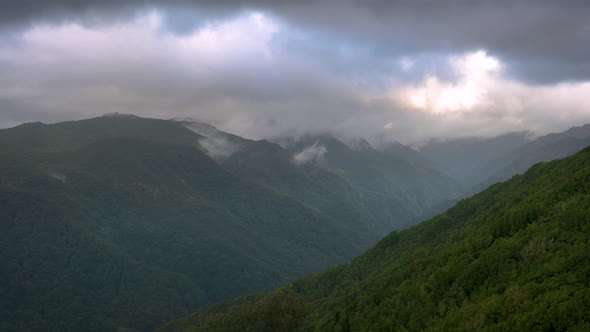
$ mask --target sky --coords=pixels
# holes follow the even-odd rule
[[[48,123],[88,118],[114,112],[161,118],[189,117],[214,124],[221,129],[252,139],[326,132],[373,140],[418,144],[429,139],[495,135],[516,131],[531,131],[539,135],[590,122],[590,3],[586,1],[503,0],[489,1],[446,0],[230,1],[70,0],[3,0],[0,4],[0,129],[35,120]]]

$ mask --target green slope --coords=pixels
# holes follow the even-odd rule
[[[99,118],[52,125],[31,124],[0,131],[0,241],[0,331],[107,331],[121,329],[150,330],[164,321],[181,316],[206,304],[247,293],[270,289],[309,272],[347,261],[360,252],[356,235],[335,221],[289,197],[267,189],[229,173],[197,148],[200,136],[173,122],[138,118]]]
[[[430,220],[404,231],[392,233],[363,255],[349,264],[305,277],[270,295],[256,298],[246,298],[215,306],[163,327],[161,331],[297,331],[412,331],[416,330],[499,331],[587,331],[590,327],[590,149],[586,149],[567,159],[536,165],[524,174],[493,186],[471,198],[460,201],[456,206]]]

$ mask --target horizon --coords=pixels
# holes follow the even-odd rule
[[[112,117],[148,119],[157,120],[195,123],[208,125],[224,133],[237,136],[249,140],[266,140],[276,144],[281,145],[280,140],[287,139],[294,139],[295,142],[311,138],[325,136],[334,138],[350,147],[352,147],[356,142],[364,140],[368,142],[372,148],[379,150],[386,148],[393,144],[399,144],[419,152],[423,147],[431,145],[473,140],[480,141],[492,140],[515,135],[521,136],[525,141],[530,142],[548,135],[559,134],[572,129],[590,126],[590,123],[583,123],[570,127],[563,131],[557,132],[550,132],[540,135],[531,130],[526,130],[507,132],[497,134],[490,136],[478,136],[474,135],[470,136],[450,137],[430,137],[419,142],[408,143],[392,140],[385,141],[374,137],[367,137],[344,135],[334,132],[324,131],[326,132],[288,134],[259,138],[255,138],[239,135],[233,132],[225,130],[214,123],[210,123],[199,119],[189,117],[177,118],[162,118],[145,116],[129,113],[112,112],[96,116],[81,119],[50,122],[37,121],[25,122],[13,125],[14,126],[0,128],[0,130],[15,128],[22,125],[40,123],[44,125],[52,125],[67,122],[73,122]]]

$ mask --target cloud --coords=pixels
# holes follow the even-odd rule
[[[503,131],[519,131],[533,128],[538,134],[550,131],[563,130],[576,123],[581,124],[590,120],[590,101],[586,97],[590,92],[590,82],[569,82],[550,85],[530,85],[512,78],[502,71],[502,64],[499,59],[489,55],[482,50],[457,56],[449,56],[448,66],[456,74],[454,78],[446,78],[431,74],[426,75],[423,80],[417,83],[398,87],[392,90],[392,104],[401,104],[422,114],[411,116],[405,119],[414,123],[406,128],[418,128],[422,126],[429,126],[429,121],[438,122],[430,124],[431,136],[451,137],[486,135],[490,136]]]
[[[225,158],[229,157],[238,151],[239,151],[240,146],[223,137],[218,136],[216,137],[209,137],[199,140],[200,145],[211,158],[216,159],[221,158]]]
[[[430,75],[422,82],[417,86],[412,87],[404,91],[413,107],[436,113],[440,113],[470,110],[483,103],[489,102],[488,97],[488,90],[493,82],[500,69],[500,63],[498,59],[487,55],[486,51],[481,50],[459,57],[452,57],[449,61],[451,66],[458,77],[457,82],[451,83],[442,82],[437,76]]]
[[[291,38],[290,33],[276,21],[258,12],[247,12],[222,22],[206,25],[190,34],[178,35],[162,29],[162,16],[158,11],[153,11],[137,17],[132,21],[99,27],[88,27],[75,23],[56,25],[41,25],[22,32],[18,44],[0,48],[0,103],[14,109],[37,113],[36,120],[59,120],[77,119],[113,112],[129,113],[157,117],[193,117],[221,125],[223,129],[251,138],[262,138],[299,127],[308,127],[301,119],[316,116],[316,126],[309,126],[311,130],[325,129],[328,123],[338,123],[337,116],[345,120],[350,109],[357,107],[360,91],[354,82],[333,75],[332,69],[325,69],[323,61],[293,52],[283,44],[277,43],[275,38]],[[11,123],[35,118],[19,111],[10,111],[0,116],[3,121]]]
[[[163,116],[170,109],[171,115],[187,113],[193,100],[200,100],[201,104],[230,102],[241,94],[253,98],[266,98],[266,86],[251,83],[258,72],[268,70],[271,65],[264,62],[269,56],[267,46],[275,28],[260,18],[256,13],[240,16],[230,21],[206,26],[192,34],[180,36],[161,30],[162,18],[158,12],[150,12],[130,22],[120,23],[99,28],[90,28],[74,23],[37,26],[23,32],[17,46],[0,47],[0,101],[5,105],[11,101],[13,108],[35,110],[39,113],[53,113],[57,115],[56,120],[74,117],[79,118],[111,112],[134,113],[141,109],[141,115]]]
[[[298,152],[293,155],[292,162],[296,165],[300,166],[308,163],[317,161],[322,159],[325,154],[327,150],[325,146],[321,145],[316,142],[312,145],[305,148]]]
[[[490,4],[448,9],[436,2],[364,2],[356,7],[350,1],[315,3],[256,2],[247,6],[226,2],[219,4],[200,2],[200,8],[178,0],[167,7],[148,2],[108,2],[109,6],[91,1],[79,6],[64,0],[43,2],[39,9],[13,8],[30,25],[0,36],[0,126],[9,126],[27,121],[51,122],[78,119],[114,112],[164,118],[190,117],[214,124],[220,129],[253,139],[310,133],[330,132],[342,136],[365,137],[371,141],[398,141],[415,144],[433,137],[490,136],[512,131],[533,130],[539,134],[563,130],[590,120],[587,98],[589,81],[583,73],[588,67],[576,52],[584,55],[588,48],[575,33],[558,41],[551,39],[553,32],[546,32],[546,44],[536,43],[536,36],[544,33],[542,19],[567,24],[558,28],[572,32],[585,31],[588,22],[578,19],[585,7],[559,9],[552,3],[538,2],[534,5],[511,1],[508,9]],[[522,72],[519,63],[539,63],[525,70],[565,79],[536,82],[534,77]],[[551,43],[570,47],[557,56]],[[530,27],[539,27],[531,37],[522,35]],[[576,75],[564,75],[572,68],[581,68]],[[182,24],[171,26],[175,18],[182,18]],[[124,11],[112,17],[110,13],[124,7]],[[433,6],[436,16],[423,9]],[[516,15],[521,15],[520,24],[514,25]]]
[[[212,159],[221,159],[229,157],[240,150],[241,144],[229,134],[220,131],[212,125],[204,123],[196,122],[191,118],[183,119],[176,118],[171,120],[180,122],[183,126],[205,137],[197,141],[206,154],[207,153]]]
[[[183,34],[192,32],[215,20],[222,20],[246,11],[258,11],[272,14],[292,26],[306,29],[330,39],[368,49],[377,56],[399,57],[429,53],[464,52],[484,47],[502,56],[514,69],[512,73],[527,81],[548,82],[590,79],[590,49],[587,45],[587,37],[590,33],[590,22],[587,18],[590,11],[590,4],[586,1],[568,1],[567,6],[552,0],[529,1],[525,0],[488,1],[452,0],[447,1],[433,0],[373,0],[360,2],[352,0],[302,1],[288,1],[256,0],[247,2],[232,0],[170,0],[165,2],[152,0],[49,0],[41,1],[5,0],[0,3],[0,27],[37,25],[49,23],[78,22],[84,25],[97,25],[126,20],[142,12],[157,9],[162,13],[166,29]]]

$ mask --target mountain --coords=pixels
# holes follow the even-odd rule
[[[497,331],[587,331],[590,327],[590,192],[590,147],[563,160],[537,164],[524,174],[494,185],[473,197],[463,200],[450,209],[432,219],[405,230],[391,233],[371,249],[351,263],[302,278],[270,294],[240,298],[216,305],[162,327],[160,331],[402,331],[410,330]]]
[[[312,165],[296,165],[293,161],[292,153],[278,145],[265,140],[255,141],[246,139],[221,131],[210,125],[192,121],[181,121],[184,126],[206,137],[199,142],[209,154],[213,156],[220,166],[232,174],[279,194],[290,197],[312,210],[318,211],[355,234],[359,246],[367,248],[383,236],[383,231],[377,231],[373,225],[360,201],[360,194],[339,176]]]
[[[461,187],[456,181],[422,163],[427,163],[417,158],[411,163],[405,157],[415,150],[402,146],[382,151],[374,150],[367,141],[361,139],[344,143],[330,135],[308,136],[297,139],[280,139],[282,146],[265,140],[251,141],[220,131],[209,125],[193,121],[183,120],[183,125],[208,138],[200,143],[217,156],[218,163],[231,173],[298,200],[308,207],[317,210],[347,226],[361,237],[371,239],[365,243],[372,244],[390,231],[412,225],[419,221],[417,217],[443,202],[457,198],[461,192]]]
[[[92,330],[146,331],[212,303],[245,294],[271,290],[308,273],[350,261],[392,230],[403,229],[449,207],[465,188],[436,168],[440,165],[421,152],[396,143],[376,150],[366,140],[341,140],[329,135],[308,136],[279,142],[249,140],[219,130],[213,126],[188,119],[168,121],[117,113],[98,118],[53,124],[31,123],[0,131],[0,327],[2,331],[38,330],[49,331]],[[557,135],[551,135],[519,146],[511,155],[499,147],[492,165],[510,165],[521,158],[525,163],[573,152],[586,144],[588,125]],[[281,290],[276,297],[257,296],[239,300],[251,309],[251,303],[276,304],[277,298],[309,305],[322,299],[308,297],[304,286]],[[413,234],[420,226],[398,234]]]
[[[369,245],[368,239],[363,239],[347,225],[286,195],[229,172],[207,154],[199,143],[206,138],[176,122],[118,115],[49,125],[32,123],[0,131],[0,331],[16,331],[151,330],[166,320],[179,317],[206,304],[247,293],[270,289],[310,272],[348,261]]]
[[[441,171],[462,184],[464,189],[462,196],[469,196],[482,190],[497,182],[504,181],[517,174],[521,174],[536,163],[563,158],[578,152],[590,144],[590,124],[574,127],[563,132],[550,134],[531,140],[529,138],[530,134],[526,132],[511,133],[490,138],[471,137],[441,141],[433,140],[420,149],[419,156],[406,152],[407,158],[422,160],[421,164],[431,163],[431,167]]]
[[[385,154],[391,156],[402,159],[412,165],[416,165],[420,167],[424,167],[434,169],[438,169],[437,166],[422,153],[410,147],[397,142],[390,142],[392,143],[382,144],[381,151]]]
[[[503,181],[516,174],[521,174],[531,166],[539,162],[549,161],[566,157],[578,152],[590,145],[590,123],[579,127],[574,127],[564,132],[558,133],[554,133],[540,137],[528,143],[516,148],[510,153],[504,156],[498,160],[498,164],[505,165],[498,169],[485,181],[477,185],[473,190],[475,191],[486,187],[496,182]]]
[[[434,169],[428,164],[423,165],[419,158],[409,161],[407,156],[393,149],[381,151],[372,148],[368,142],[362,140],[353,145],[344,143],[330,135],[316,135],[303,137],[286,145],[288,150],[292,152],[294,156],[304,156],[314,151],[319,151],[323,153],[308,161],[327,171],[337,175],[344,179],[357,191],[361,194],[361,203],[365,208],[367,214],[382,235],[394,229],[400,229],[415,224],[415,218],[425,213],[442,202],[457,198],[463,190],[457,181]]]
[[[440,141],[442,140],[433,140],[429,142],[420,149],[421,155],[432,162],[436,168],[447,174],[461,183],[466,190],[488,179],[502,167],[506,166],[506,162],[502,158],[512,153],[516,148],[529,142],[527,132],[516,132],[490,138],[470,137]]]

